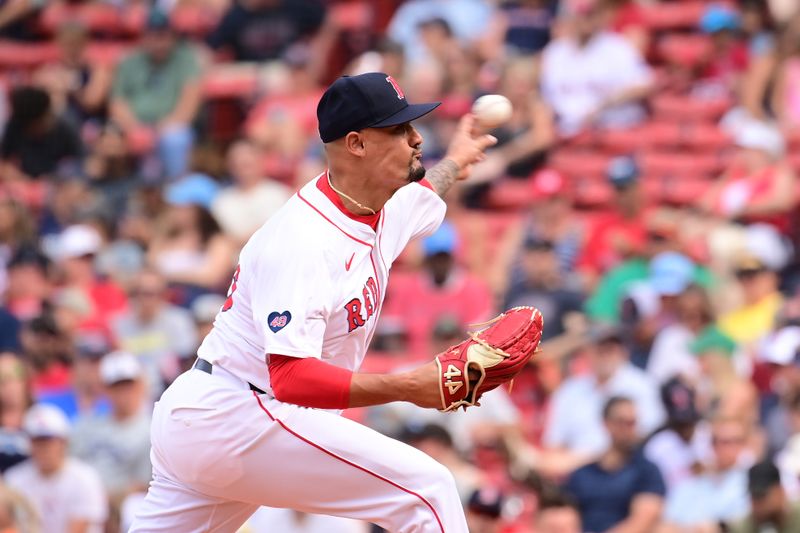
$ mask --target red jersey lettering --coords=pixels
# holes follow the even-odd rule
[[[404,99],[404,94],[398,83],[396,81],[392,76],[387,76],[386,81],[390,83],[393,87],[395,91],[397,94],[398,99]]]
[[[345,308],[347,312],[348,332],[351,332],[365,324],[365,320],[361,314],[362,304],[361,300],[357,298],[354,298],[345,304]]]

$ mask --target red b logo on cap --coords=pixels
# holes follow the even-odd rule
[[[398,99],[404,99],[404,94],[398,83],[396,82],[392,76],[387,76],[386,81],[390,83],[394,89],[397,94]]]

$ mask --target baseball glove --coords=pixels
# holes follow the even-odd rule
[[[441,411],[449,411],[478,405],[482,394],[512,380],[524,367],[537,350],[542,335],[543,323],[542,315],[537,309],[525,306],[512,308],[487,323],[488,327],[481,331],[470,333],[470,338],[450,348],[436,357],[440,377],[439,384],[442,404]]]

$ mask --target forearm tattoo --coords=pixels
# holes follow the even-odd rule
[[[459,166],[455,162],[450,159],[443,159],[426,172],[425,178],[430,182],[434,189],[440,197],[444,196],[452,185],[456,180],[460,172]]]

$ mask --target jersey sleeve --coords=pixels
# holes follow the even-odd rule
[[[439,226],[443,220],[446,212],[446,204],[425,179],[418,183],[412,183],[398,190],[385,206],[387,217],[386,224],[392,224],[398,239],[396,243],[395,258],[410,240],[433,233]]]
[[[250,293],[251,308],[253,323],[262,339],[266,354],[279,354],[296,357],[321,357],[323,339],[330,310],[333,288],[323,253],[318,250],[298,250],[291,246],[282,249],[276,246],[274,252],[261,255],[260,260],[249,265],[253,271],[248,274],[247,289]],[[241,276],[245,277],[244,265]]]

